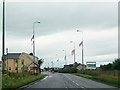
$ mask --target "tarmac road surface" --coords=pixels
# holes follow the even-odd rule
[[[82,90],[83,88],[83,90],[87,90],[89,88],[101,88],[101,90],[102,90],[104,89],[102,88],[107,89],[107,88],[115,90],[117,88],[109,85],[108,85],[98,82],[92,80],[77,76],[71,74],[57,73],[44,72],[42,73],[47,75],[46,76],[44,79],[38,81],[33,84],[28,86],[25,88],[23,89],[30,88],[28,89],[33,88],[66,88],[66,89],[70,88],[74,88]]]

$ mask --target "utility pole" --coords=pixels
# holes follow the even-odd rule
[[[2,44],[2,64],[3,62],[2,66],[3,72],[5,69],[5,67],[4,64],[5,66],[4,62],[5,64],[4,60],[5,48],[5,0],[3,0],[3,27],[2,25],[3,29],[3,35],[2,39],[3,37]]]
[[[8,56],[8,48],[6,48],[6,53]],[[7,72],[8,70],[8,59],[7,61]]]

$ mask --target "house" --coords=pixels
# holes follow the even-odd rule
[[[73,64],[68,64],[70,65],[64,65],[63,69],[64,67],[64,69],[67,68],[72,68],[73,66]]]
[[[86,69],[86,65],[83,65],[80,63],[75,62],[74,64],[64,65],[64,69],[67,68],[76,68],[78,70],[82,70],[83,67],[84,71]]]
[[[38,73],[39,72],[38,57],[32,56],[34,55],[29,55],[29,54],[22,52],[24,53],[7,53],[7,54],[3,56],[3,58],[5,61],[4,65],[5,67],[5,71],[17,73],[27,72],[34,73]]]
[[[81,64],[77,66],[76,69],[79,70],[83,70],[81,69],[86,70],[86,65],[83,65]]]

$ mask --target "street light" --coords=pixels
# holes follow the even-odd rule
[[[41,22],[33,22],[33,35],[31,41],[33,38],[33,61],[34,59],[33,63],[35,60],[35,24],[39,23]],[[35,65],[34,64],[34,66],[35,66]]]
[[[34,22],[33,25],[33,51],[34,61],[35,59],[35,24],[37,23],[41,23],[39,22]]]
[[[75,42],[71,41],[69,42],[72,43],[73,43],[74,47],[74,64],[75,62]]]
[[[4,73],[5,70],[5,62],[4,58],[5,50],[5,0],[3,0],[3,21],[2,19],[3,23],[2,28],[3,29],[2,36],[2,69]]]
[[[84,60],[84,56],[83,53],[84,55],[83,50],[83,31],[77,30],[77,32],[81,32],[82,34],[82,70],[83,68]]]
[[[66,56],[66,50],[61,50],[65,52],[65,56],[64,59],[65,61],[65,65],[67,65]]]
[[[81,32],[82,34],[82,42],[83,40],[83,31],[81,31],[78,29],[77,28],[77,32]]]

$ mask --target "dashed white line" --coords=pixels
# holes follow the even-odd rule
[[[80,84],[76,83],[77,86],[80,86],[78,85]]]
[[[82,86],[81,88],[86,88]]]
[[[74,81],[71,82],[76,83]]]
[[[81,86],[79,84],[74,81],[73,81],[69,78],[67,76],[68,79],[78,86]],[[86,90],[86,88],[82,86],[80,87]]]
[[[34,83],[37,84],[39,83]]]

